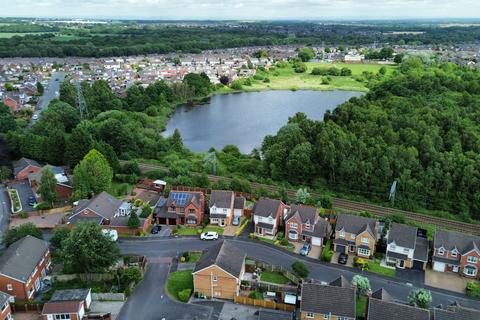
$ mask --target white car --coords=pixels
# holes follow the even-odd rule
[[[33,114],[32,119],[34,120],[38,120],[39,119],[39,115],[37,114]]]
[[[200,237],[201,240],[217,240],[218,238],[218,234],[217,232],[209,231],[211,232],[206,232],[201,234]]]

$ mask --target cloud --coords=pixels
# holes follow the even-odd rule
[[[434,18],[465,17],[476,18],[480,9],[480,1],[476,0],[323,0],[207,0],[200,1],[196,0],[23,0],[16,2],[0,0],[1,16],[17,16],[28,17],[32,16],[49,17],[82,17],[105,18],[134,18],[169,19],[259,19],[264,20],[277,19],[367,18]]]

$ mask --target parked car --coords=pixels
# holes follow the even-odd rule
[[[161,229],[161,226],[155,225],[151,230],[151,234],[158,234]]]
[[[300,255],[305,256],[307,256],[309,253],[311,249],[311,245],[308,243],[304,243],[304,244],[300,251]]]
[[[338,262],[339,264],[343,264],[345,265],[347,263],[348,259],[348,254],[344,253],[340,253],[339,257],[338,258]]]
[[[37,114],[33,114],[32,119],[33,120],[38,120],[39,119],[39,115]]]
[[[240,220],[240,216],[234,216],[232,223],[234,226],[240,225],[239,224]]]
[[[206,232],[201,234],[200,237],[201,240],[217,240],[218,238],[218,234],[217,232],[209,231],[211,232]]]
[[[34,206],[37,202],[35,197],[34,196],[30,196],[28,199],[28,205],[30,206]]]

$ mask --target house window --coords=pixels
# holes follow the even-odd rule
[[[358,251],[359,255],[368,256],[370,255],[370,250],[368,249],[363,248],[359,248]]]
[[[290,228],[295,229],[297,229],[298,226],[297,223],[290,223]]]
[[[185,208],[180,208],[180,213],[185,213]]]
[[[227,211],[227,209],[225,208],[223,208],[223,212],[226,213]]]
[[[456,257],[457,256],[457,252],[458,251],[455,250],[451,251],[451,255],[452,257]]]
[[[440,255],[443,256],[445,252],[446,251],[442,248],[439,248],[437,252],[439,256]]]
[[[350,234],[350,237],[353,241],[356,237],[355,234]]]
[[[314,318],[314,314],[311,312],[307,312],[306,315],[307,318]]]
[[[329,319],[329,314],[324,314],[323,317],[323,319]]]
[[[478,260],[477,257],[472,256],[468,256],[467,258],[467,262],[470,263],[475,263],[473,264],[477,263]]]
[[[194,219],[187,219],[187,224],[196,224],[196,220]]]
[[[409,250],[408,248],[404,248],[403,251],[405,254],[408,254]]]
[[[464,269],[464,274],[469,276],[473,276],[472,277],[476,276],[477,272],[477,268],[473,266],[466,266]]]
[[[212,281],[216,282],[218,280],[216,275],[213,275],[212,277]]]
[[[13,289],[13,288],[12,284],[7,284],[7,289],[8,291],[12,291]]]
[[[7,308],[8,304],[9,303],[5,303],[1,308],[2,313],[6,308]]]
[[[395,250],[396,249],[396,245],[392,243],[390,246],[391,250]]]
[[[211,223],[218,223],[218,219],[216,218],[212,218],[211,221]]]
[[[365,244],[369,244],[369,238],[367,237],[362,237],[361,242]]]
[[[288,235],[291,240],[296,240],[298,239],[298,235],[297,231],[293,230],[290,230],[289,233],[289,235]]]
[[[190,214],[195,214],[195,209],[189,209],[188,212]]]
[[[343,239],[345,238],[345,232],[344,231],[340,231],[339,237]]]
[[[56,314],[55,316],[55,320],[66,320],[71,319],[70,316],[70,314]]]

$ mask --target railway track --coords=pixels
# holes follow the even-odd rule
[[[407,220],[433,225],[439,228],[480,236],[480,225],[458,221],[432,216],[386,207],[338,198],[333,198],[333,207],[336,208],[352,212],[358,212],[367,211],[381,217],[396,214],[403,214]],[[251,186],[253,190],[265,189],[270,192],[278,192],[278,188],[274,186],[252,182]],[[154,170],[157,169],[168,170],[168,168],[158,165],[142,163],[138,165],[142,171]],[[208,175],[209,181],[212,182],[218,182],[219,180],[223,180],[229,182],[232,180],[231,178],[212,175]],[[287,195],[291,198],[295,197],[296,190],[291,189],[287,189]],[[319,194],[312,193],[314,196]]]

